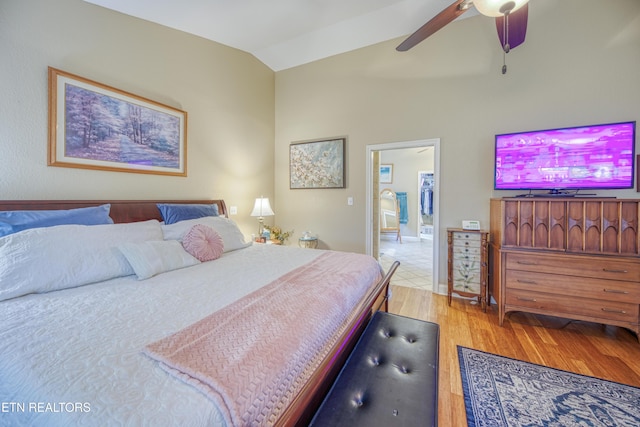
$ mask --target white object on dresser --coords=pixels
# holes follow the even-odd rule
[[[476,297],[484,312],[488,303],[487,283],[488,279],[488,232],[481,230],[468,230],[452,228],[446,230],[448,235],[448,302],[450,306],[453,292],[464,297]]]
[[[480,222],[477,220],[463,220],[462,223],[462,228],[465,230],[480,230]]]

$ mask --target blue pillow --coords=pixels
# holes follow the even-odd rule
[[[0,211],[0,237],[15,233],[26,229],[47,227],[59,225],[67,225],[71,224],[80,225],[90,225],[113,224],[113,220],[109,216],[110,208],[110,204],[105,204],[101,206],[63,210],[44,210],[22,211]]]
[[[169,225],[177,222],[192,219],[211,216],[218,216],[219,213],[217,204],[157,204],[157,206],[160,211],[165,224]]]

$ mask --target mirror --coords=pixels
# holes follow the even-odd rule
[[[396,194],[393,190],[386,188],[380,192],[380,233],[396,233],[396,240],[402,243],[400,231],[399,212],[399,207]]]

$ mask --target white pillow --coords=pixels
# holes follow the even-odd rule
[[[205,217],[182,221],[172,224],[161,224],[165,240],[179,240],[181,243],[186,233],[195,225],[202,224],[212,227],[222,238],[224,243],[224,252],[232,251],[250,246],[252,242],[245,242],[245,237],[233,221],[224,217],[219,216],[215,217]]]
[[[83,285],[134,274],[133,270],[117,247],[124,242],[141,242],[149,240],[160,240],[164,237],[159,222],[154,220],[134,223],[101,225],[65,225],[25,230],[0,238],[0,301],[32,293],[45,292]]]
[[[123,244],[118,247],[132,267],[139,280],[143,280],[164,272],[187,267],[201,262],[185,251],[180,242],[173,240],[166,241],[160,240],[158,241],[149,241],[138,243],[127,243]]]

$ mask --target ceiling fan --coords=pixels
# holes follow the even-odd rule
[[[450,5],[412,34],[397,47],[397,51],[407,51],[427,38],[457,18],[473,6],[483,15],[496,18],[496,24],[498,35],[504,54],[523,43],[525,39],[528,16],[528,0],[457,0]],[[506,74],[507,68],[505,63],[502,68],[502,73]]]

